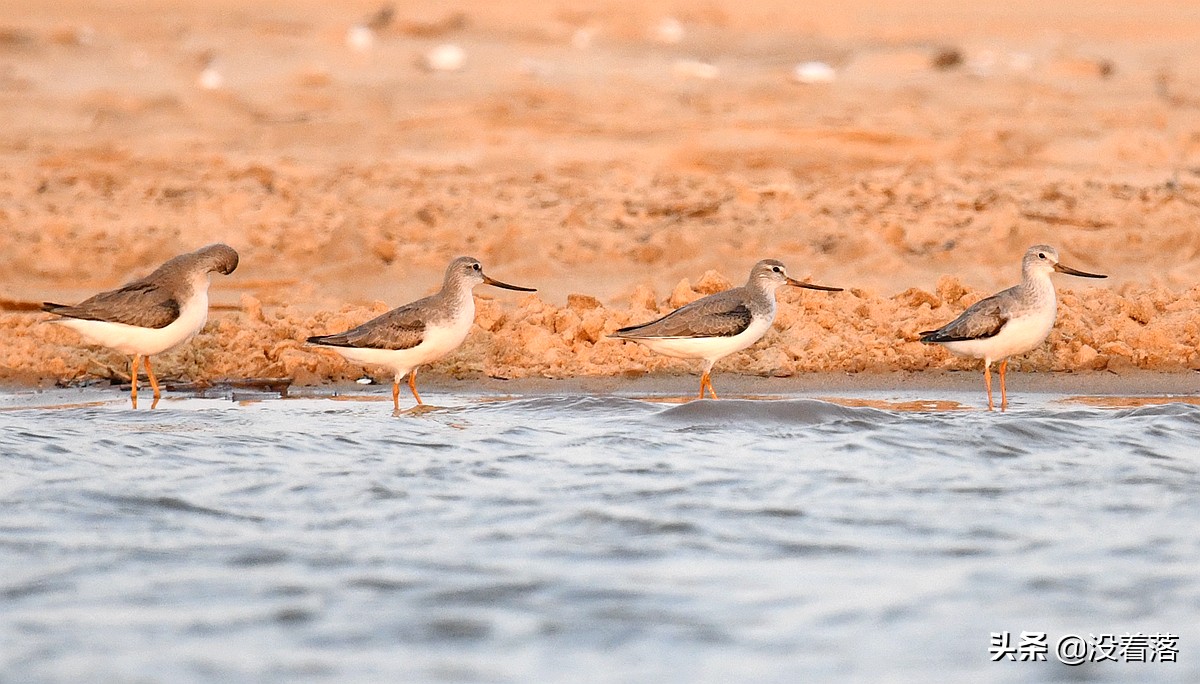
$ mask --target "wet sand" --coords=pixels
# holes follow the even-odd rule
[[[979,372],[933,370],[925,372],[849,373],[808,373],[785,378],[732,374],[714,378],[723,400],[767,400],[812,399],[850,407],[867,407],[897,412],[986,411],[986,397]],[[417,415],[466,404],[506,402],[530,398],[602,397],[631,399],[658,404],[690,403],[696,396],[698,377],[664,372],[640,375],[505,379],[478,375],[455,378],[437,373],[423,378],[420,389],[426,404],[417,407],[404,390],[399,415]],[[1010,373],[1009,382],[1010,411],[1082,408],[1120,409],[1167,404],[1199,404],[1196,373],[1171,373],[1135,370],[1119,374],[1107,371]],[[378,404],[381,416],[391,411],[391,381],[367,384],[344,381],[298,386],[279,379],[211,382],[165,382],[163,399],[157,408],[169,410],[196,400],[223,400],[245,405],[280,400],[324,400]],[[70,387],[32,387],[0,383],[0,412],[33,408],[58,409],[85,406],[128,407],[128,382],[91,379]]]
[[[760,344],[717,364],[718,391],[740,377],[854,373],[853,378],[972,369],[977,365],[916,342],[916,332],[945,323],[976,299],[1016,281],[1022,250],[1038,241],[1055,244],[1069,265],[1112,276],[1098,284],[1058,276],[1061,319],[1047,344],[1012,364],[1023,375],[1070,371],[1095,380],[1142,371],[1173,374],[1187,386],[1200,366],[1200,148],[1199,13],[1174,2],[1149,2],[1098,13],[1092,3],[1010,3],[992,10],[950,0],[937,3],[844,4],[838,12],[767,2],[710,3],[687,12],[661,2],[628,7],[516,2],[503,7],[406,3],[365,52],[347,46],[347,29],[379,8],[368,3],[330,8],[321,3],[148,3],[118,13],[75,2],[0,12],[0,156],[0,383],[29,386],[123,377],[128,359],[80,344],[78,337],[25,308],[44,299],[73,302],[146,273],[171,255],[214,241],[228,242],[243,254],[238,272],[213,284],[214,311],[203,333],[155,364],[172,381],[285,376],[299,386],[351,382],[364,369],[302,344],[306,336],[340,330],[435,289],[450,257],[471,253],[501,280],[540,288],[530,297],[479,289],[478,326],[461,350],[422,373],[434,379],[668,376],[690,390],[695,366],[604,338],[607,333],[743,280],[752,262],[770,255],[817,283],[847,287],[846,293],[783,292],[776,326]],[[468,59],[459,73],[433,73],[416,66],[421,53],[445,41],[462,46]],[[809,59],[826,61],[837,71],[834,83],[804,86],[790,79],[793,66]],[[654,30],[665,16],[676,16],[684,32],[676,44]],[[222,87],[205,90],[197,80],[208,63],[221,73]]]

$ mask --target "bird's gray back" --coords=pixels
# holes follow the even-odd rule
[[[643,338],[675,338],[724,337],[737,335],[747,329],[756,313],[765,313],[762,303],[756,301],[744,286],[707,296],[682,307],[654,321],[618,330],[615,336],[632,339]]]
[[[424,338],[427,325],[433,322],[441,308],[441,298],[435,295],[402,306],[387,312],[356,327],[341,333],[310,338],[313,343],[335,346],[393,350],[409,349],[421,343]]]
[[[45,303],[43,310],[66,317],[117,323],[148,328],[164,328],[178,318],[183,305],[193,294],[197,277],[216,265],[224,272],[230,272],[237,266],[237,252],[221,243],[177,256],[164,263],[148,275],[114,290],[102,292],[74,306]]]
[[[47,304],[42,308],[49,312],[71,318],[118,323],[147,328],[164,328],[178,318],[182,304],[191,294],[191,283],[177,281],[173,273],[164,278],[160,268],[149,276],[127,284],[117,289],[100,293],[74,306]]]
[[[1020,304],[1021,286],[1014,286],[979,301],[969,307],[951,322],[936,330],[921,332],[922,341],[931,342],[958,341],[989,338],[999,333],[1006,322],[1016,314]]]

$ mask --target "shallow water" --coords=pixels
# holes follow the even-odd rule
[[[1177,402],[1114,410],[1047,395],[1029,397],[1005,415],[973,410],[921,410],[914,397],[859,393],[855,408],[807,397],[674,404],[610,396],[485,397],[429,393],[427,400],[447,408],[392,417],[389,402],[304,398],[258,401],[165,398],[157,411],[130,411],[116,392],[89,390],[0,396],[0,644],[0,681],[572,681],[1200,681],[1200,448],[1200,407]],[[1061,635],[1136,632],[1179,634],[1178,663],[1095,663],[1072,668],[1056,662],[1052,646]],[[1047,663],[989,661],[989,634],[1047,631],[1052,649]],[[978,403],[978,396],[938,392],[948,405]]]

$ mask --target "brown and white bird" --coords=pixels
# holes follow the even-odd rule
[[[227,245],[218,243],[172,258],[150,274],[114,290],[100,293],[74,306],[44,302],[42,310],[62,317],[53,321],[76,331],[88,341],[131,355],[131,401],[133,408],[137,408],[139,362],[144,358],[146,371],[153,390],[154,399],[151,408],[156,407],[161,394],[149,357],[175,348],[204,327],[208,314],[208,293],[211,273],[231,274],[236,268],[239,260],[238,253]]]
[[[1108,276],[1080,271],[1061,264],[1057,251],[1049,245],[1035,245],[1028,249],[1022,260],[1022,283],[981,300],[966,309],[955,319],[939,329],[920,332],[920,342],[940,344],[953,353],[983,360],[989,411],[994,409],[990,365],[999,360],[1002,411],[1007,408],[1006,379],[1007,360],[1011,356],[1028,352],[1044,342],[1054,325],[1057,312],[1057,298],[1050,274],[1056,272],[1087,278],[1104,278]]]
[[[399,411],[399,383],[407,375],[411,392],[418,405],[423,403],[416,389],[415,376],[418,367],[441,358],[458,347],[465,339],[474,321],[475,308],[472,290],[478,283],[529,293],[537,290],[504,283],[493,279],[483,273],[481,264],[477,259],[465,256],[454,259],[447,268],[441,290],[435,294],[394,309],[345,332],[309,337],[307,343],[331,349],[351,361],[390,368],[394,375],[392,398],[395,411]]]
[[[762,338],[772,325],[776,314],[776,290],[783,285],[834,292],[842,289],[804,283],[788,276],[785,266],[777,260],[767,259],[758,262],[752,269],[746,285],[716,293],[697,300],[651,322],[619,329],[609,337],[641,343],[655,351],[671,357],[704,359],[699,395],[702,400],[706,387],[713,399],[718,399],[709,376],[716,361],[730,354],[747,348]]]

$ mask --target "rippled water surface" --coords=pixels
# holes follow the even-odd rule
[[[91,390],[0,396],[0,681],[408,681],[560,682],[911,681],[1200,681],[1200,407],[1177,402],[1114,410],[1043,396],[1007,413],[850,407],[807,397],[672,404],[609,396],[426,396],[446,408],[392,417],[389,402],[305,398],[251,402],[166,398],[157,410],[131,412],[116,393]],[[990,663],[990,632],[1067,634],[1172,632],[1180,636],[1178,663],[1128,664]]]

